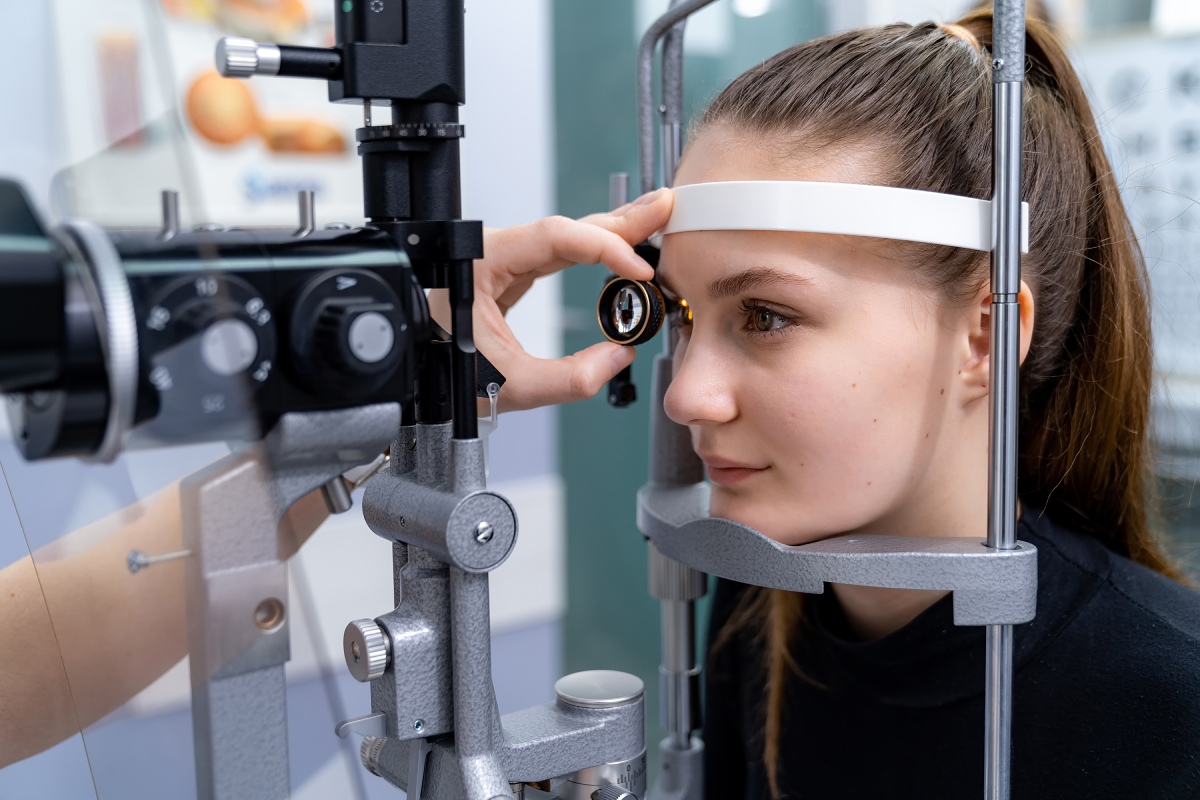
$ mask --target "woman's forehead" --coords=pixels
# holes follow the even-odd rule
[[[704,129],[689,142],[675,176],[674,186],[721,181],[750,180],[799,180],[824,182],[869,184],[881,182],[882,160],[879,148],[866,141],[846,142],[814,149],[805,148],[800,142],[789,142],[782,133],[753,132],[717,125]]]

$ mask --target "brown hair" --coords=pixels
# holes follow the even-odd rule
[[[1096,537],[1114,551],[1180,581],[1182,576],[1152,535],[1148,442],[1151,366],[1148,279],[1085,93],[1059,41],[1044,21],[1028,18],[1022,196],[1030,205],[1030,248],[1021,269],[1038,305],[1030,353],[1021,367],[1019,489],[1021,497],[1063,524]],[[753,135],[779,149],[780,157],[849,143],[872,148],[885,170],[881,184],[987,199],[991,194],[992,136],[991,9],[974,10],[953,26],[897,24],[856,30],[804,43],[778,54],[738,77],[713,100],[697,126],[697,134],[715,126]],[[751,588],[714,645],[718,647],[746,626],[759,626],[765,635],[767,683],[764,759],[773,796],[778,797],[779,742],[785,681],[796,670],[790,651],[803,615],[802,594]],[[988,280],[987,255],[942,246],[897,244],[919,278],[941,288],[951,303],[973,296]]]

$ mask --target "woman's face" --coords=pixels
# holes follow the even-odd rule
[[[686,299],[693,313],[693,324],[683,327],[675,358],[675,375],[664,404],[670,418],[690,428],[694,448],[704,461],[712,487],[711,514],[745,523],[780,541],[795,545],[843,532],[911,533],[966,476],[950,474],[963,447],[978,446],[977,425],[964,425],[986,388],[966,393],[959,369],[972,358],[968,341],[969,314],[946,312],[940,291],[920,285],[909,266],[888,256],[888,241],[822,234],[718,231],[678,233],[665,237],[658,275],[667,292]],[[676,185],[717,181],[778,179],[872,183],[868,158],[848,151],[837,158],[791,161],[785,167],[751,140],[706,131],[691,144],[677,175]],[[986,427],[978,462],[986,471]]]

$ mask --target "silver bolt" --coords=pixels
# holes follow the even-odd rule
[[[475,539],[480,544],[485,544],[493,538],[494,532],[494,528],[488,521],[482,521],[475,527]]]
[[[415,233],[408,235],[407,240],[409,244],[414,246],[420,243],[420,236]]]
[[[1004,64],[1004,59],[995,59],[992,64],[994,70],[998,71],[1003,68]]]
[[[413,724],[413,728],[415,732],[420,733],[424,731],[425,725],[425,721],[422,719],[416,719]]]

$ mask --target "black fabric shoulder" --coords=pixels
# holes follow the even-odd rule
[[[1110,550],[1096,539],[1058,524],[1040,512],[1035,510],[1022,516],[1021,534],[1041,549],[1049,549],[1069,564],[1102,579],[1104,590],[1112,592],[1147,616],[1149,621],[1154,621],[1171,628],[1184,639],[1200,643],[1200,591],[1182,584]]]

